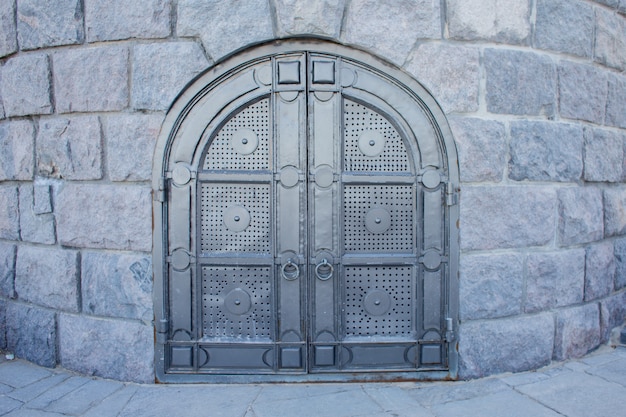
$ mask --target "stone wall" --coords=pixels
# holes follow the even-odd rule
[[[153,149],[166,109],[188,81],[219,59],[250,44],[287,36],[316,35],[365,49],[403,68],[429,89],[447,113],[458,146],[461,176],[460,375],[464,378],[539,367],[550,362],[582,355],[607,340],[610,328],[621,323],[626,313],[626,32],[626,0],[266,0],[228,1],[186,0],[56,0],[6,0],[0,4],[0,334],[0,346],[43,366],[62,366],[83,373],[144,382],[153,380],[150,175]]]

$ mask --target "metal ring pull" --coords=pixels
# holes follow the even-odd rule
[[[334,268],[325,258],[316,266],[315,271],[317,278],[324,281],[329,279],[333,276]]]
[[[281,270],[281,275],[282,275],[284,279],[291,281],[296,279],[299,277],[300,271],[298,265],[293,262],[291,258],[290,257],[286,263],[282,265]]]

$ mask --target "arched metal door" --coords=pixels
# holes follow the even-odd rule
[[[456,310],[450,299],[455,293],[450,276],[455,270],[455,242],[450,240],[451,207],[454,218],[456,169],[444,153],[441,131],[420,99],[395,80],[350,57],[312,45],[299,45],[245,62],[197,91],[171,129],[159,202],[164,228],[162,238],[164,280],[154,299],[163,305],[157,363],[161,379],[212,378],[216,380],[249,379],[303,379],[380,378],[419,378],[418,370],[448,376],[456,372],[456,356],[451,346]]]

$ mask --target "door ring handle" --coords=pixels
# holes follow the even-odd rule
[[[334,270],[334,268],[332,264],[328,263],[327,259],[324,258],[316,267],[315,269],[315,273],[318,279],[325,281],[331,278],[333,274]]]
[[[286,263],[282,265],[281,270],[281,274],[284,279],[291,281],[297,279],[299,276],[300,272],[299,268],[297,264],[293,262],[291,258],[289,258]]]

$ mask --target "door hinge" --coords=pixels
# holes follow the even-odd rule
[[[449,343],[454,342],[456,338],[456,335],[454,329],[454,322],[452,318],[446,318],[445,320],[446,326],[445,337],[445,341]]]
[[[449,206],[453,206],[457,204],[458,204],[458,193],[459,189],[451,182],[446,183],[446,205]]]
[[[166,319],[160,319],[155,323],[156,333],[157,342],[161,344],[165,344],[167,340],[167,335],[169,327],[169,321]]]
[[[154,201],[161,202],[162,204],[165,200],[165,189],[166,179],[163,177],[159,179],[159,182],[158,189],[154,191],[153,196],[154,194]]]

